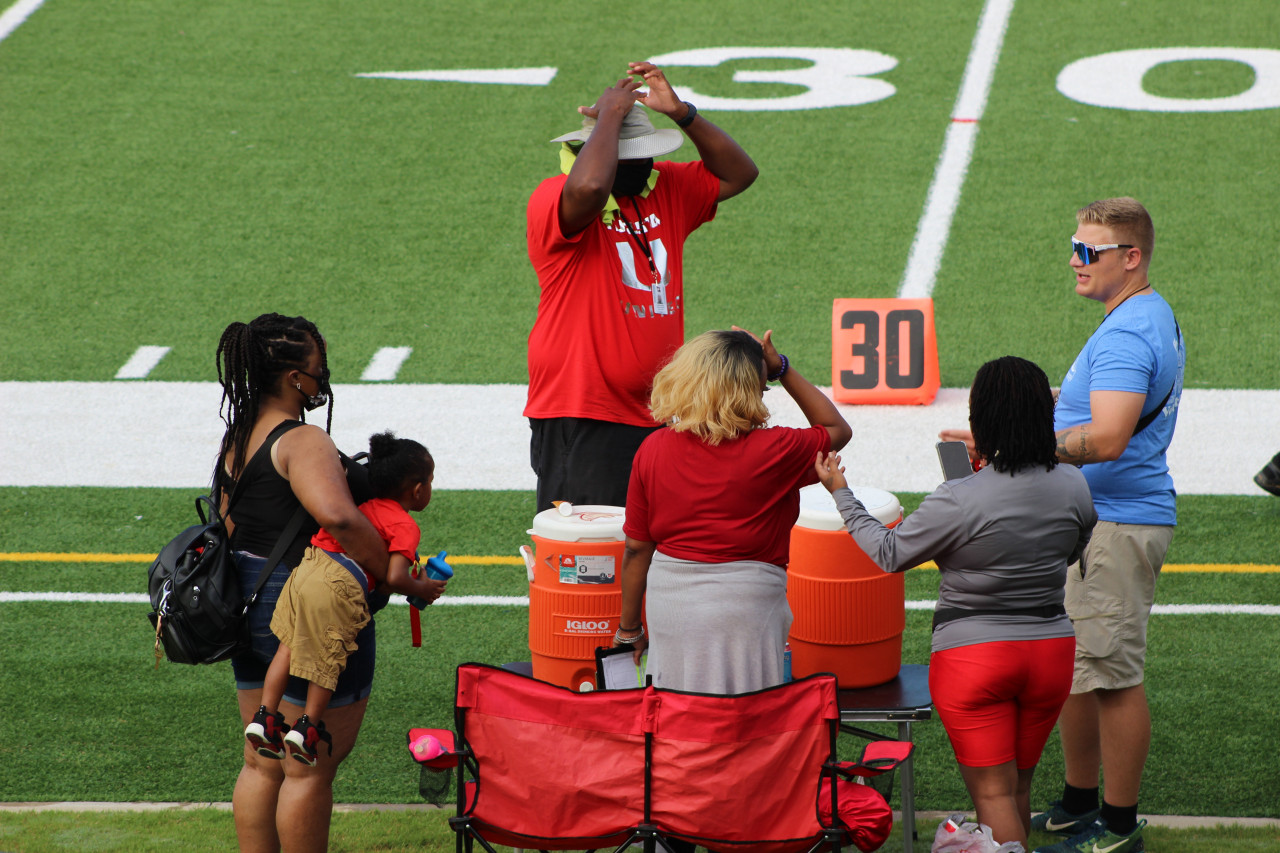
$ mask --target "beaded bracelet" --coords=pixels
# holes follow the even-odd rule
[[[785,355],[779,354],[781,365],[777,373],[767,377],[768,381],[777,381],[783,379],[789,368],[789,360]]]

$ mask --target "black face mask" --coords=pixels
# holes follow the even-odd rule
[[[328,397],[327,393],[323,392],[313,396],[306,395],[298,389],[304,398],[303,403],[303,407],[305,411],[310,412],[326,405],[328,401]]]
[[[615,198],[638,195],[646,188],[648,179],[653,167],[653,158],[649,158],[641,160],[619,160],[612,189],[612,194]]]
[[[329,375],[327,367],[319,378],[299,369],[299,372],[313,379],[318,384],[318,394],[309,396],[302,391],[300,386],[294,386],[303,397],[303,407],[305,411],[309,412],[324,406],[328,401],[330,391],[329,382]]]

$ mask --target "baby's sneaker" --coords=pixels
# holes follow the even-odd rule
[[[244,735],[254,750],[265,757],[283,760],[286,750],[284,739],[289,728],[285,723],[283,715],[278,712],[268,712],[265,706],[261,706],[245,730]]]
[[[326,730],[322,720],[318,720],[313,723],[305,713],[296,722],[284,737],[284,742],[293,758],[310,766],[314,766],[318,759],[317,745],[321,741],[328,743],[329,755],[332,755],[332,737]]]

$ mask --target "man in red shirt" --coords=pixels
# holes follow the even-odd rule
[[[679,100],[661,70],[647,62],[629,63],[628,76],[605,90],[593,106],[579,108],[584,128],[551,141],[562,143],[562,174],[541,182],[527,206],[527,248],[541,288],[538,315],[528,340],[529,393],[524,413],[531,425],[531,464],[538,477],[537,509],[541,511],[560,499],[579,504],[624,505],[632,458],[641,441],[657,427],[647,408],[652,378],[684,340],[683,243],[690,233],[715,215],[718,203],[744,191],[759,174],[754,162],[730,136],[698,114],[693,105]],[[702,160],[690,163],[652,162],[654,157],[672,152],[684,141],[680,130],[655,130],[645,109],[670,117],[694,143]]]

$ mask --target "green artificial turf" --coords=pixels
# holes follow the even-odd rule
[[[557,170],[552,137],[577,126],[576,105],[589,103],[635,59],[672,51],[743,45],[843,48],[887,54],[897,65],[874,76],[896,88],[889,98],[855,106],[787,111],[702,110],[736,138],[760,165],[761,179],[689,240],[686,267],[689,334],[713,327],[773,328],[806,376],[829,375],[831,299],[896,294],[943,144],[982,6],[978,1],[897,3],[891,10],[868,0],[768,7],[735,0],[714,4],[650,3],[638,29],[631,7],[600,7],[586,17],[567,4],[411,2],[209,3],[46,3],[0,48],[4,158],[0,162],[0,263],[8,321],[0,329],[0,380],[109,379],[139,344],[173,346],[151,379],[211,379],[214,343],[225,324],[268,310],[307,314],[330,338],[334,376],[356,377],[378,346],[413,346],[400,382],[523,382],[525,337],[534,317],[538,289],[524,249],[524,205],[535,184]],[[1009,352],[1032,358],[1060,378],[1101,311],[1075,295],[1066,262],[1075,209],[1096,198],[1131,193],[1149,205],[1158,231],[1152,278],[1176,309],[1190,346],[1186,387],[1280,388],[1272,359],[1280,339],[1265,305],[1276,302],[1280,249],[1269,230],[1280,167],[1268,151],[1280,128],[1280,109],[1199,113],[1145,112],[1084,106],[1056,91],[1055,75],[1074,60],[1122,49],[1171,44],[1271,47],[1260,35],[1280,27],[1273,3],[1247,0],[1210,15],[1190,0],[1116,7],[1087,42],[1060,36],[1096,14],[1095,3],[1018,4],[1010,22],[934,293],[943,385],[964,387],[982,361]],[[734,82],[733,73],[806,68],[806,60],[757,57],[703,67],[670,66],[670,79],[709,97],[784,97],[802,91],[796,84]],[[1212,98],[1249,88],[1253,69],[1237,61],[1160,64],[1149,73],[1151,92],[1168,97]],[[365,72],[542,66],[558,69],[547,86],[368,79]],[[687,143],[674,158],[697,155]]]

